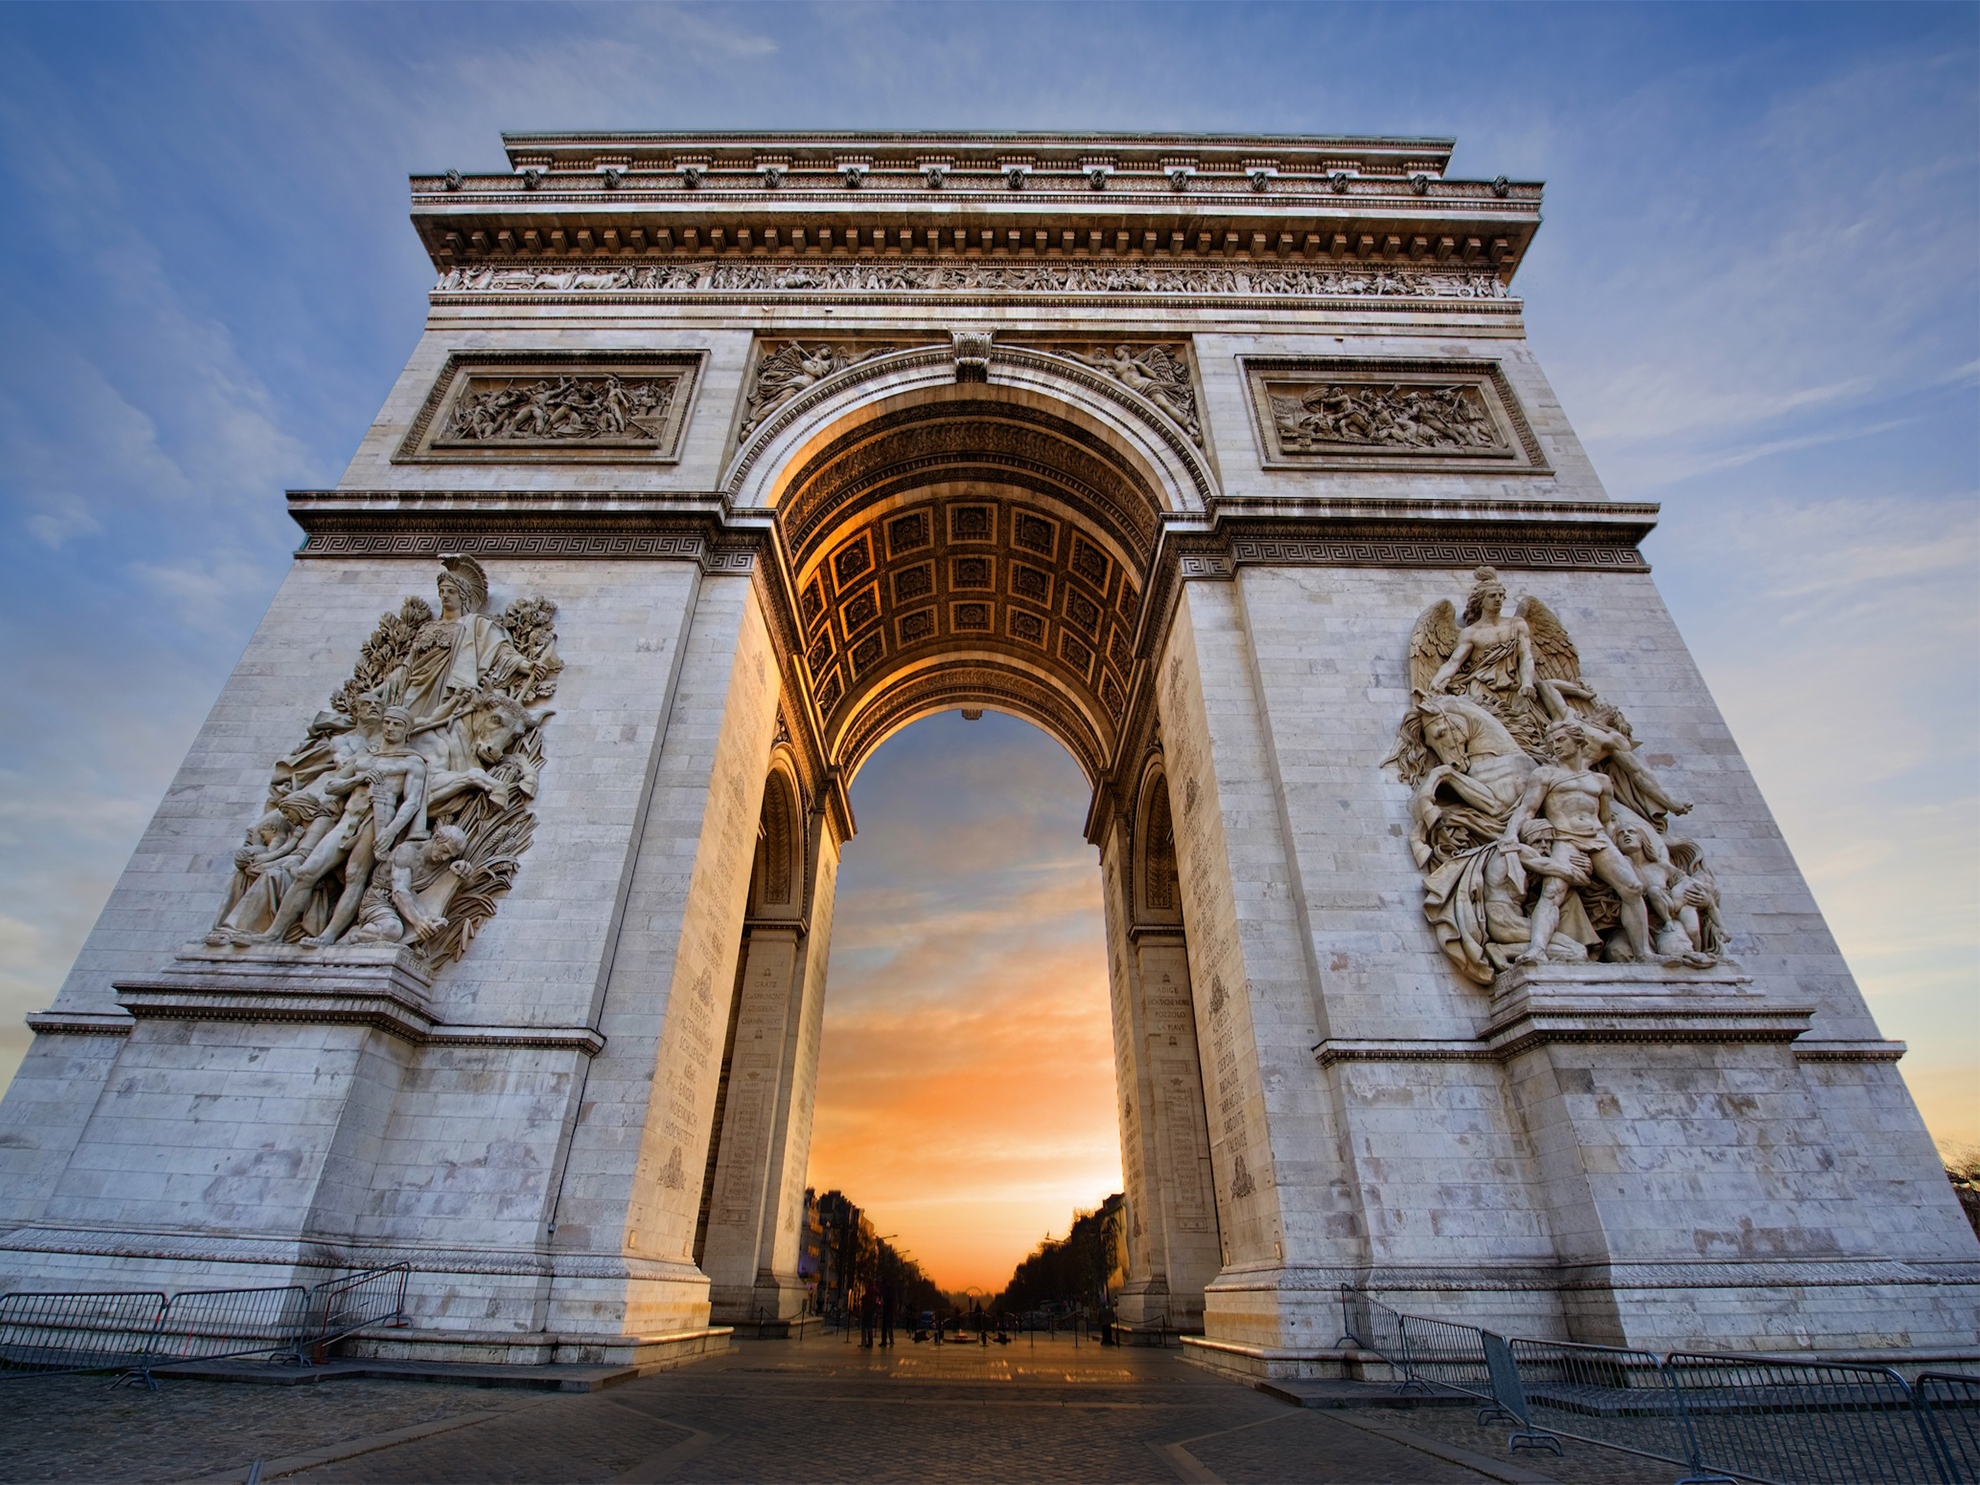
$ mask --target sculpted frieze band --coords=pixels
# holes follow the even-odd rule
[[[1506,614],[1506,591],[1492,568],[1480,567],[1461,620],[1447,599],[1424,611],[1411,634],[1409,660],[1413,700],[1389,759],[1412,789],[1410,849],[1424,878],[1424,912],[1443,951],[1466,977],[1485,985],[1514,964],[1600,960],[1702,968],[1719,962],[1723,943],[1717,885],[1696,844],[1672,833],[1672,819],[1689,811],[1639,756],[1630,723],[1583,679],[1577,650],[1548,605],[1531,595]]]
[[[847,262],[731,263],[719,261],[543,268],[520,265],[461,266],[448,269],[435,284],[436,293],[759,292],[1130,294],[1308,297],[1403,297],[1502,301],[1511,297],[1494,270],[1445,269],[1430,271],[1357,267],[1166,265],[1130,263],[1044,264],[962,261],[951,262]]]
[[[487,616],[487,576],[471,556],[448,554],[437,581],[440,612],[415,596],[382,618],[351,674],[272,771],[264,809],[235,855],[233,876],[206,942],[215,947],[295,944],[321,950],[345,941],[405,945],[426,968],[457,959],[507,890],[534,833],[533,801],[543,760],[542,729],[553,713],[536,705],[553,695],[562,665],[556,651],[555,605],[543,598],[516,600],[498,617]]]

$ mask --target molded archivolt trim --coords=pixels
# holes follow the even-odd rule
[[[990,381],[958,385],[954,346],[940,343],[870,358],[825,378],[767,417],[738,451],[723,487],[736,508],[778,506],[793,478],[811,456],[909,393],[931,402],[961,392],[1048,411],[1075,424],[1127,468],[1160,510],[1200,510],[1219,493],[1215,477],[1206,460],[1152,402],[1067,358],[1038,350],[992,345],[989,355]]]

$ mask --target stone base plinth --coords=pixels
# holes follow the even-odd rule
[[[539,1366],[549,1365],[630,1366],[646,1372],[682,1364],[727,1350],[735,1333],[731,1327],[713,1326],[664,1334],[505,1333],[406,1328],[361,1333],[340,1344],[339,1355],[391,1361],[472,1363],[488,1365]]]

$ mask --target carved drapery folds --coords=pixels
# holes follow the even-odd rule
[[[736,441],[741,444],[770,415],[812,386],[851,366],[895,350],[893,345],[827,343],[803,344],[791,340],[774,351],[766,349],[759,357],[746,399]]]
[[[1062,353],[1156,404],[1173,419],[1199,448],[1203,443],[1187,347],[1179,343],[1165,344],[1118,344],[1062,349]]]
[[[324,949],[342,941],[403,944],[428,968],[458,959],[507,891],[536,826],[529,808],[543,763],[542,731],[562,664],[556,651],[555,605],[544,598],[517,599],[497,617],[486,615],[487,577],[471,556],[448,554],[438,579],[439,613],[417,596],[382,617],[348,678],[272,772],[266,804],[235,857],[235,874],[207,942],[214,946],[294,943]]]
[[[1466,977],[1484,985],[1517,962],[1606,960],[1703,967],[1717,962],[1722,948],[1717,886],[1695,843],[1670,833],[1672,817],[1688,812],[1644,764],[1627,720],[1586,684],[1569,634],[1545,603],[1529,595],[1506,614],[1506,591],[1491,568],[1479,568],[1461,620],[1447,599],[1426,610],[1415,624],[1408,653],[1413,700],[1389,759],[1413,790],[1410,847],[1425,882],[1424,911],[1444,952]]]

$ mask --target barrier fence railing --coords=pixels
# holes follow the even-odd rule
[[[158,1338],[148,1359],[151,1367],[199,1361],[213,1361],[276,1353],[293,1355],[306,1317],[309,1291],[298,1285],[266,1288],[184,1292],[172,1296],[160,1324]]]
[[[264,1357],[277,1362],[321,1361],[329,1344],[379,1324],[402,1323],[409,1265],[400,1264],[332,1279],[308,1289],[300,1285],[180,1292],[169,1297],[158,1291],[29,1293],[0,1294],[0,1381],[77,1372],[116,1371],[151,1386],[151,1372],[183,1364]]]
[[[1399,1312],[1351,1286],[1342,1286],[1343,1336],[1387,1362],[1402,1387],[1441,1388],[1480,1398],[1480,1424],[1497,1417],[1515,1425],[1508,1447],[1560,1449],[1559,1438],[1573,1439],[1677,1465],[1685,1471],[1679,1485],[1748,1482],[1764,1485],[1879,1485],[1902,1482],[1980,1485],[1980,1377],[1926,1372],[1914,1389],[1889,1367],[1687,1352],[1663,1356],[1640,1350],[1504,1337],[1478,1328]]]
[[[0,1381],[75,1371],[120,1370],[139,1364],[150,1354],[169,1302],[164,1292],[89,1292],[13,1293],[0,1296]]]
[[[1710,1469],[1780,1485],[1891,1485],[1944,1478],[1903,1378],[1886,1367],[1713,1355],[1677,1353],[1665,1358],[1664,1368],[1676,1388],[1697,1444],[1699,1462]]]
[[[1949,1480],[1980,1481],[1980,1376],[1928,1372],[1918,1375],[1913,1390],[1914,1403],[1944,1478]]]
[[[320,1362],[327,1346],[354,1333],[380,1325],[404,1323],[409,1266],[404,1263],[366,1271],[317,1285],[310,1292],[308,1308],[310,1331],[307,1338],[309,1359]]]

